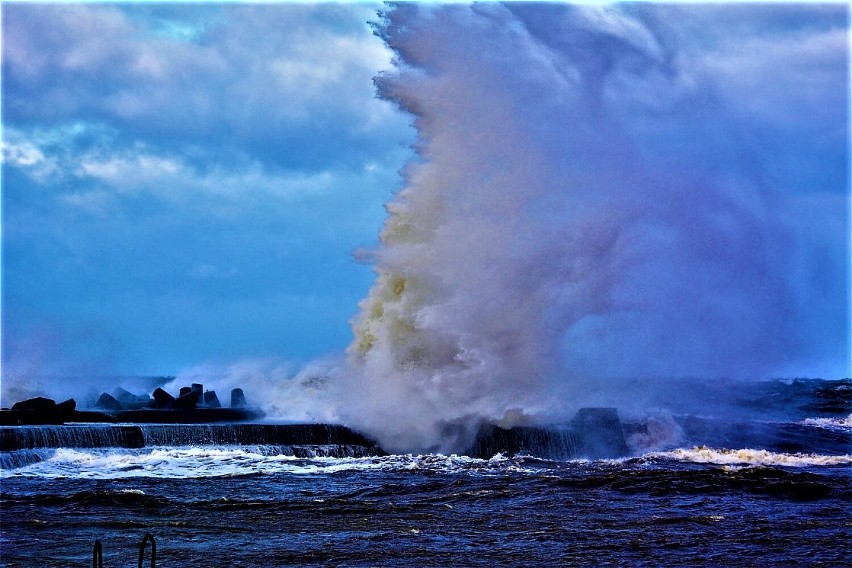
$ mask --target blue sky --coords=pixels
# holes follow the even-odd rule
[[[408,156],[413,134],[407,117],[374,96],[373,75],[390,65],[390,54],[368,27],[377,6],[315,6],[31,5],[3,6],[3,343],[4,372],[171,374],[194,363],[272,356],[302,361],[346,346],[352,334],[347,323],[373,278],[369,267],[355,263],[350,254],[359,247],[374,246],[384,214],[382,205],[400,183],[398,172]]]
[[[386,203],[404,183],[398,171],[413,155],[412,118],[376,96],[372,77],[391,68],[392,54],[371,31],[378,5],[33,4],[3,4],[3,260],[3,377],[54,374],[174,374],[192,366],[261,358],[300,362],[345,349],[352,337],[349,323],[374,278],[369,266],[355,262],[353,252],[376,245]],[[629,122],[639,151],[661,166],[687,157],[695,171],[715,172],[725,159],[734,165],[728,187],[736,192],[755,157],[742,148],[755,149],[770,199],[779,199],[795,238],[796,279],[812,315],[794,322],[808,338],[807,358],[822,357],[831,373],[848,370],[848,245],[848,16],[839,5],[823,10],[792,6],[749,16],[744,6],[653,15],[672,51],[659,56],[690,72],[678,78],[678,94],[667,91],[670,81],[644,81],[634,97],[615,100],[626,117],[642,107],[648,119]],[[536,14],[527,11],[524,24],[563,57],[578,47],[548,35],[546,12],[536,32]],[[704,98],[690,94],[669,120],[699,117],[676,125],[652,109],[672,107],[695,86],[712,86]],[[705,146],[716,152],[701,159]]]

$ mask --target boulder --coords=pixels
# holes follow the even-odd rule
[[[176,399],[170,394],[163,389],[158,387],[153,391],[152,395],[154,399],[154,408],[165,409],[171,408]]]
[[[121,387],[116,387],[111,393],[113,397],[121,403],[124,409],[135,409],[147,407],[150,403],[150,397],[147,395],[139,395],[132,393]]]
[[[69,412],[64,411],[69,407],[67,400],[60,409],[54,400],[42,397],[35,398],[26,400],[14,404],[11,411],[6,411],[7,416],[0,420],[4,425],[28,425],[47,424],[56,425],[61,424],[73,414],[73,406]]]
[[[137,395],[137,399],[136,406],[138,408],[150,408],[154,406],[156,402],[148,395]]]
[[[179,397],[182,397],[192,392],[192,388],[190,387],[185,386],[180,388],[179,393]]]
[[[125,389],[121,387],[116,387],[111,394],[114,398],[123,404],[131,403],[136,401],[136,396]]]
[[[102,393],[98,399],[95,404],[96,408],[100,408],[106,410],[122,410],[123,406],[122,406],[121,402],[111,395],[107,393]]]
[[[55,410],[56,404],[54,400],[42,397],[38,397],[29,399],[15,403],[12,408],[12,410],[28,410],[40,412],[50,412]]]
[[[191,390],[197,394],[199,401],[204,399],[203,398],[203,385],[198,383],[192,383],[191,386]]]
[[[209,390],[204,393],[204,405],[210,408],[221,408],[221,404],[215,391]]]
[[[73,413],[76,409],[76,401],[73,399],[69,399],[57,404],[55,408],[58,413],[65,414],[69,414]]]
[[[231,392],[231,400],[230,404],[231,408],[239,408],[247,406],[247,402],[244,394],[242,388],[234,388]]]
[[[172,407],[173,409],[190,410],[195,409],[199,401],[197,393],[191,390],[174,400]]]

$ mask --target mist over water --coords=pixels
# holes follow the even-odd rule
[[[278,337],[315,337],[296,322],[329,320],[328,288],[358,286],[341,271],[322,283],[288,264],[295,289],[264,269],[287,255],[260,260],[252,251],[301,246],[315,268],[325,262],[310,239],[276,233],[259,222],[248,235],[270,241],[262,248],[221,249],[205,237],[224,228],[200,214],[186,230],[201,230],[213,256],[243,256],[257,275],[286,291],[309,289],[281,305],[259,285],[239,290],[238,323],[203,302],[233,287],[196,283],[206,291],[191,302],[166,283],[172,318],[161,319],[163,304],[131,306],[121,317],[149,317],[160,336],[142,352],[169,351],[146,362],[164,376],[107,377],[111,351],[71,332],[19,344],[2,363],[2,406],[30,396],[75,397],[83,409],[118,386],[138,395],[200,383],[228,407],[231,388],[243,389],[248,406],[265,410],[266,418],[243,423],[155,424],[156,412],[113,417],[142,423],[0,426],[0,488],[3,566],[83,566],[98,542],[109,566],[130,566],[143,535],[155,536],[160,566],[452,566],[659,565],[848,566],[849,472],[852,465],[852,379],[849,372],[849,7],[775,4],[675,5],[628,3],[606,6],[486,2],[472,6],[405,3],[390,7],[375,29],[396,56],[395,69],[376,78],[378,93],[410,116],[417,135],[416,156],[405,167],[375,248],[357,255],[372,264],[377,277],[359,305],[349,300],[353,338],[323,359],[289,361]],[[303,56],[303,37],[313,50],[355,52],[367,42],[337,42],[286,13],[278,19],[247,6],[253,14],[238,34],[215,32],[242,52],[236,76],[257,74],[253,62],[269,62],[289,74],[291,63],[319,78],[338,73]],[[353,194],[331,191],[338,208],[281,211],[266,197],[257,200],[272,218],[285,212],[332,234]],[[274,99],[268,140],[278,136],[277,112],[299,111],[275,90],[256,97],[252,82],[237,90],[248,107]],[[268,323],[286,326],[287,336],[269,335],[258,350],[236,350],[246,330],[265,336]],[[212,359],[181,370],[166,364],[178,351],[186,361],[207,338]],[[206,411],[161,413],[164,423],[237,415]],[[111,80],[109,93],[161,91],[147,76],[124,92]],[[295,58],[277,59],[277,43],[265,31],[298,47]],[[205,76],[195,64],[180,68],[180,88]],[[127,299],[156,282],[127,276]],[[323,90],[295,79],[288,88],[312,99]],[[348,11],[333,5],[320,16],[342,27]],[[294,129],[263,153],[289,153]],[[181,47],[143,48],[143,64]],[[191,342],[168,322],[176,319],[200,331]],[[328,114],[306,121],[324,141]],[[113,232],[98,231],[110,247],[129,255]],[[576,414],[581,407],[616,407],[621,428],[607,410]],[[253,137],[235,136],[234,148],[251,153]],[[26,412],[5,412],[3,424],[27,420]],[[63,64],[80,60],[80,50],[63,50]],[[85,368],[75,365],[80,346],[91,354]],[[502,432],[486,424],[540,426]],[[231,91],[230,75],[217,75],[215,85]],[[98,284],[91,288],[92,304],[105,300]],[[83,45],[114,45],[124,63],[124,41]],[[212,35],[201,35],[198,48],[213,48]],[[120,26],[110,38],[122,38],[136,28]],[[69,415],[35,412],[32,421]],[[156,20],[170,9],[137,14]]]
[[[638,415],[650,426],[630,444],[638,452],[675,447],[681,434],[670,413],[732,416],[743,409],[735,393],[739,381],[773,377],[841,377],[849,373],[848,9],[837,6],[586,6],[488,3],[473,6],[400,4],[383,13],[375,31],[396,55],[395,70],[376,78],[378,94],[408,114],[417,133],[416,158],[403,167],[404,184],[388,204],[378,247],[361,255],[373,264],[377,279],[352,320],[354,339],[346,352],[302,366],[271,359],[204,365],[180,372],[168,391],[199,381],[226,401],[230,388],[243,387],[250,405],[262,407],[273,420],[343,423],[373,436],[390,452],[449,452],[464,449],[482,420],[506,426],[567,420],[582,406],[615,406],[624,418]],[[92,369],[64,368],[56,341],[47,338],[16,369],[4,364],[2,392],[4,406],[29,396],[76,397],[82,405],[117,385],[112,378],[96,383],[52,377],[93,375]],[[117,384],[141,395],[157,386],[140,379]]]
[[[679,31],[665,6],[593,7],[490,5],[429,7],[398,5],[388,12],[376,30],[398,57],[395,71],[377,78],[378,93],[412,115],[419,137],[417,159],[405,166],[405,185],[390,201],[379,248],[371,253],[377,278],[353,323],[355,338],[349,349],[351,404],[342,412],[347,422],[377,435],[384,447],[401,450],[448,450],[459,444],[478,418],[510,424],[526,420],[567,418],[581,405],[626,403],[618,394],[626,380],[653,377],[741,378],[775,376],[796,367],[816,374],[826,346],[816,323],[842,331],[843,315],[826,315],[841,307],[836,290],[844,260],[820,282],[813,273],[802,277],[803,252],[820,245],[815,225],[791,224],[791,203],[777,188],[761,147],[738,109],[730,106],[700,58],[679,46]],[[837,337],[832,362],[845,360],[843,337]],[[835,205],[847,203],[840,193]]]

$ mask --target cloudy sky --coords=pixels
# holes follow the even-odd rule
[[[272,356],[302,361],[346,346],[351,336],[348,323],[372,278],[370,268],[352,261],[356,248],[374,245],[384,213],[382,206],[400,182],[397,172],[408,157],[413,134],[407,117],[374,96],[373,75],[390,66],[390,54],[367,24],[376,17],[376,5],[339,6],[33,5],[3,5],[3,371],[63,373],[173,373],[194,363]]]
[[[371,31],[377,5],[37,4],[3,4],[2,354],[4,378],[52,374],[175,374],[193,366],[262,358],[299,362],[343,351],[353,338],[349,323],[374,278],[369,266],[354,261],[357,250],[376,246],[386,203],[404,183],[399,171],[413,155],[413,118],[375,96],[374,76],[392,68],[392,53]],[[636,158],[675,168],[682,157],[709,173],[726,157],[736,164],[725,191],[758,185],[783,204],[778,209],[794,237],[794,287],[802,288],[802,309],[811,313],[788,322],[809,338],[803,357],[828,362],[817,371],[841,374],[848,370],[848,12],[840,5],[814,9],[804,6],[750,12],[741,6],[642,15],[643,28],[615,29],[627,20],[595,15],[593,33],[609,37],[600,52],[619,45],[625,66],[605,88],[631,94],[614,100],[614,111],[630,117],[629,130],[641,141]],[[591,46],[561,37],[544,12],[527,11],[517,17],[532,39],[523,56],[551,70],[572,59],[580,74],[607,73],[607,58],[576,58]],[[420,15],[405,56],[415,66],[434,19]],[[646,51],[665,62],[649,72],[665,78],[624,85]],[[496,8],[491,20],[519,26]],[[460,32],[457,47],[477,51]],[[674,124],[685,115],[699,119]]]

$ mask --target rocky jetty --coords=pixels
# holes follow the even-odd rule
[[[237,422],[262,418],[265,414],[257,408],[249,407],[243,389],[235,388],[231,393],[231,408],[222,407],[217,394],[211,390],[205,391],[202,384],[195,383],[180,389],[177,397],[158,387],[150,394],[134,394],[119,386],[110,393],[104,392],[96,400],[92,410],[77,410],[76,400],[70,399],[57,404],[55,400],[43,397],[37,397],[15,403],[11,409],[0,409],[0,425],[59,425],[72,422],[139,423],[198,424],[221,422]]]
[[[61,424],[71,419],[76,412],[76,401],[72,399],[67,400],[58,404],[52,399],[41,397],[37,397],[15,403],[11,410],[3,411],[3,415],[9,413],[23,421],[15,423],[26,424]],[[7,424],[3,420],[1,424]]]
[[[147,408],[113,410],[114,401],[121,402],[117,396],[109,395],[97,399],[110,406],[99,411],[78,411],[73,400],[57,404],[52,400],[41,397],[18,402],[13,409],[0,411],[0,451],[6,452],[39,448],[72,447],[116,447],[137,448],[162,445],[267,444],[292,447],[287,451],[294,455],[308,457],[315,455],[348,456],[382,455],[385,451],[369,438],[342,425],[326,424],[255,424],[252,420],[262,417],[261,412],[247,408],[222,408],[213,391],[203,392],[201,405],[198,400],[199,389],[191,389],[182,396],[175,397],[160,388],[154,392]],[[571,421],[561,424],[504,428],[490,424],[482,424],[471,446],[461,453],[486,460],[497,454],[508,456],[521,454],[556,460],[616,458],[628,455],[623,426],[614,408],[583,408]]]

